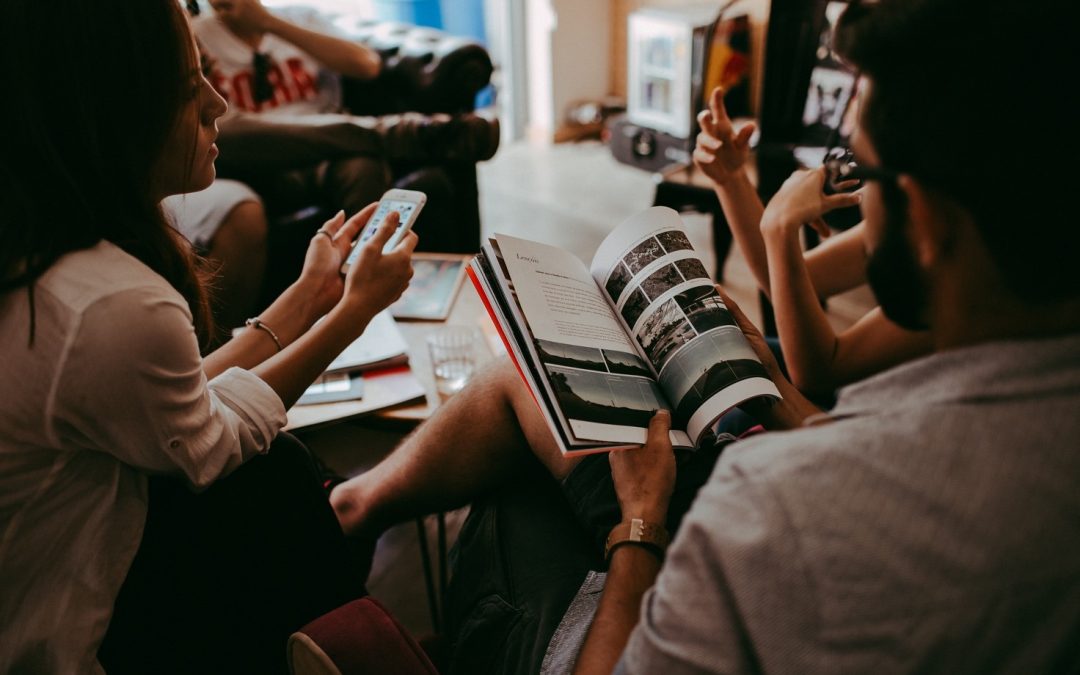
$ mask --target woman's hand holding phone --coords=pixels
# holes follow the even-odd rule
[[[311,313],[310,322],[324,315],[341,300],[345,289],[345,283],[340,271],[341,262],[348,254],[356,237],[374,213],[376,204],[371,204],[347,220],[344,211],[340,211],[320,228],[309,243],[302,271],[296,285],[303,289],[301,294],[306,300]]]
[[[369,310],[369,318],[394,301],[404,290],[411,275],[411,252],[416,247],[417,236],[410,232],[389,254],[383,254],[382,249],[397,228],[398,218],[396,213],[390,214],[367,242],[357,246],[360,257],[347,276],[341,273],[342,264],[353,248],[357,237],[364,229],[376,211],[378,203],[372,203],[347,220],[344,211],[338,213],[321,227],[309,244],[302,272],[296,284],[310,314],[308,324],[326,314],[352,291],[357,297],[348,299],[362,310]],[[372,269],[359,270],[354,279],[355,268],[364,266]],[[408,251],[403,255],[390,256],[400,250]]]
[[[387,254],[382,251],[397,229],[399,220],[397,212],[391,212],[383,221],[370,239],[360,245],[359,256],[355,264],[350,266],[345,277],[345,291],[342,302],[350,304],[350,309],[370,318],[399,298],[406,289],[413,274],[411,257],[418,241],[417,235],[409,230]],[[368,217],[364,219],[365,225],[376,204],[365,208]]]
[[[372,318],[402,294],[412,275],[411,256],[417,242],[417,236],[410,232],[385,254],[383,249],[397,228],[397,214],[383,220],[369,240],[360,245],[358,260],[344,277],[340,273],[342,262],[353,247],[353,241],[375,212],[377,204],[371,204],[347,221],[341,212],[326,223],[312,239],[300,279],[260,316],[264,323],[275,328],[284,346],[279,353],[261,357],[253,372],[276,391],[286,407],[290,407],[335,357],[362,333]],[[323,314],[325,320],[314,323]]]

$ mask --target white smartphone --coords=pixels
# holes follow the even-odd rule
[[[341,268],[342,275],[347,273],[348,269],[359,258],[361,246],[371,238],[390,213],[397,212],[399,219],[398,226],[384,247],[383,252],[386,253],[393,249],[412,228],[426,201],[426,195],[419,191],[399,189],[389,189],[381,198],[375,211],[357,239]]]

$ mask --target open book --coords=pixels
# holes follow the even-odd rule
[[[675,211],[655,206],[627,220],[603,240],[589,268],[572,253],[552,246],[503,235],[487,241],[470,265],[469,274],[503,338],[508,351],[533,394],[564,454],[581,454],[644,444],[652,413],[661,407],[672,411],[672,444],[684,447],[696,445],[725,411],[753,397],[781,396],[716,291],[699,256],[695,253]]]

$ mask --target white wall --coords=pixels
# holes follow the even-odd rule
[[[527,116],[526,124],[528,136],[536,138],[549,137],[554,127],[554,93],[552,49],[553,35],[557,25],[557,16],[552,5],[552,0],[525,0],[525,23],[526,45],[511,45],[512,49],[524,49],[526,62]]]
[[[528,125],[530,137],[550,139],[554,130],[560,126],[569,105],[581,99],[597,99],[609,93],[610,69],[611,13],[610,0],[526,0],[525,13],[528,92]]]

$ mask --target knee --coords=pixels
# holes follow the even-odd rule
[[[263,205],[257,201],[246,201],[239,204],[229,212],[211,241],[210,250],[211,257],[229,257],[230,252],[243,252],[247,254],[266,251],[268,224]]]
[[[452,182],[444,169],[437,167],[428,167],[414,171],[399,179],[394,183],[394,187],[422,191],[427,195],[429,204],[435,202],[440,204],[451,199],[454,191]]]
[[[328,167],[328,173],[332,181],[339,185],[347,188],[359,185],[376,186],[383,191],[390,185],[391,175],[390,167],[384,160],[368,157],[355,157],[331,162]]]
[[[222,226],[228,226],[233,232],[235,237],[245,245],[262,247],[266,244],[268,227],[266,214],[262,203],[257,201],[247,201],[240,204],[231,212]]]
[[[531,394],[523,382],[513,361],[507,356],[503,356],[492,361],[482,372],[480,379],[488,390],[492,403],[501,403],[510,404],[524,396],[532,403]]]

